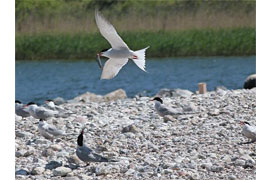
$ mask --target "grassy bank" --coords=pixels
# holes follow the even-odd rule
[[[118,31],[168,31],[198,29],[217,29],[228,28],[251,27],[255,28],[256,24],[256,0],[240,0],[234,1],[222,0],[224,1],[216,0],[207,1],[201,0],[116,0],[27,0],[16,0],[16,33],[22,34],[43,33],[53,32],[62,33],[75,33],[83,31],[91,33],[97,32],[97,29],[94,18],[94,13],[95,9],[99,9],[106,18],[115,26]]]
[[[136,50],[141,49],[149,45],[151,47],[147,51],[147,57],[161,57],[194,56],[211,56],[244,55],[255,55],[256,51],[256,32],[255,28],[235,28],[229,29],[212,30],[208,29],[183,31],[167,31],[151,32],[147,31],[135,32],[125,32],[119,33],[132,50]],[[77,33],[73,34],[67,33],[42,33],[44,34],[16,35],[16,60],[60,59],[94,59],[97,52],[105,48],[109,48],[110,46],[108,42],[98,33]]]

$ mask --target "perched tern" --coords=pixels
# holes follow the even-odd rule
[[[42,107],[44,107],[51,110],[58,111],[65,111],[64,108],[63,108],[59,106],[55,105],[54,101],[50,99],[48,99],[47,101],[46,99],[44,106]]]
[[[48,123],[41,119],[40,120],[38,126],[39,131],[41,135],[47,139],[51,140],[52,142],[54,138],[55,137],[62,136],[66,135],[64,131],[60,130],[59,130],[53,125],[48,124]]]
[[[255,126],[251,126],[250,123],[249,123],[246,121],[240,121],[240,123],[243,127],[242,128],[242,134],[249,139],[251,139],[251,142],[255,142],[256,140],[256,128]]]
[[[65,118],[69,117],[71,114],[75,114],[72,112],[68,112],[63,108],[59,106],[55,105],[54,101],[49,99],[47,100],[46,100],[44,105],[42,106],[46,108],[54,111],[58,113],[55,116],[56,118],[61,117]]]
[[[42,119],[44,120],[48,118],[53,117],[57,114],[59,113],[56,111],[51,110],[44,107],[40,107],[36,104],[33,102],[31,102],[26,105],[28,108],[29,106],[29,111],[30,115],[37,119]]]
[[[23,118],[28,117],[30,116],[29,109],[26,107],[24,107],[26,106],[19,101],[17,99],[15,102],[15,114],[22,117]]]
[[[168,107],[163,104],[163,100],[160,97],[156,97],[153,99],[149,101],[154,101],[155,103],[155,108],[158,114],[163,117],[167,115],[176,116],[182,114],[181,112],[177,111],[177,110],[170,107]]]
[[[87,163],[88,166],[89,164],[89,162],[116,162],[113,160],[111,160],[100,155],[95,153],[94,151],[83,144],[83,135],[85,127],[81,130],[81,131],[77,139],[77,145],[76,154],[80,160]]]
[[[53,101],[54,100],[47,99],[49,100],[46,100],[44,105],[42,106],[48,109],[55,110],[56,110],[56,106]]]
[[[142,70],[145,71],[145,52],[149,47],[149,46],[143,49],[136,51],[134,51],[130,50],[126,43],[123,41],[116,31],[112,24],[110,24],[96,9],[95,15],[96,23],[98,28],[100,32],[104,37],[110,44],[113,48],[102,50],[99,54],[98,52],[97,57],[98,59],[101,55],[110,59],[106,61],[106,62],[103,68],[99,59],[98,63],[102,70],[101,79],[111,79],[116,76],[122,67],[127,63],[129,59],[132,59],[137,66]]]

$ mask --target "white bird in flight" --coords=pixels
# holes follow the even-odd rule
[[[143,49],[136,51],[134,51],[130,50],[126,43],[124,42],[118,34],[113,26],[96,10],[95,15],[96,23],[98,27],[100,32],[104,37],[110,44],[113,48],[102,50],[99,54],[98,52],[97,57],[103,56],[109,58],[102,69],[101,79],[111,79],[116,76],[122,67],[127,63],[129,59],[132,59],[137,66],[142,70],[145,71],[145,52],[149,47],[149,46]],[[101,66],[100,64],[99,62],[99,66]]]

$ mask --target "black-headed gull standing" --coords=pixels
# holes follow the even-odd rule
[[[104,37],[110,44],[113,48],[102,50],[101,52],[97,54],[98,58],[101,56],[107,57],[109,58],[102,69],[101,79],[111,79],[116,76],[122,67],[127,63],[129,59],[132,59],[137,66],[142,70],[145,71],[145,52],[148,47],[149,49],[149,46],[143,49],[136,51],[134,51],[130,50],[126,43],[124,42],[118,34],[113,26],[96,10],[95,15],[96,23],[98,27],[100,32]]]

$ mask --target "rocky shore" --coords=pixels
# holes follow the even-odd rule
[[[256,88],[251,89],[227,90],[220,89],[202,94],[194,94],[185,90],[164,90],[158,94],[163,97],[164,103],[174,108],[193,107],[193,111],[168,120],[161,118],[155,111],[153,102],[149,101],[152,97],[142,97],[126,98],[124,90],[117,91],[105,96],[99,96],[89,93],[79,96],[60,105],[65,111],[74,113],[66,117],[51,118],[47,122],[63,130],[70,135],[57,139],[53,142],[45,139],[38,133],[38,120],[31,117],[24,119],[18,116],[15,117],[16,134],[15,147],[16,165],[15,169],[16,179],[35,179],[39,180],[48,179],[81,180],[94,179],[196,179],[208,179],[249,180],[256,178],[256,143],[242,144],[248,141],[241,133],[240,119],[256,125]],[[75,153],[77,138],[81,129],[85,124],[86,128],[84,143],[103,156],[118,160],[118,162],[100,163],[92,163],[88,166],[77,158]]]

